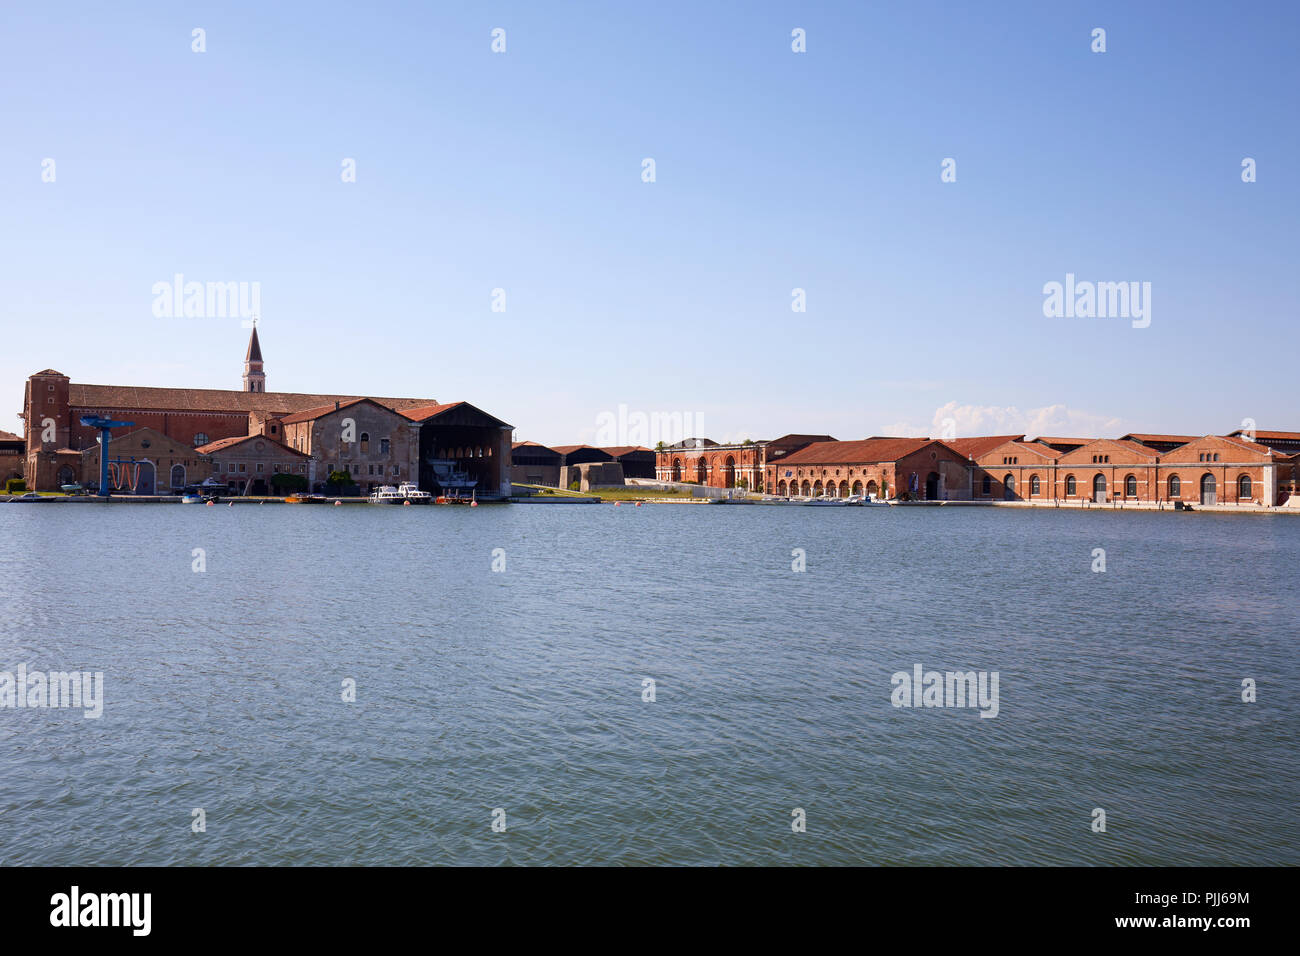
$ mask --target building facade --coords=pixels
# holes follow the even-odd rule
[[[941,441],[929,439],[890,438],[872,438],[859,441],[829,441],[813,443],[768,466],[764,484],[775,495],[795,497],[846,497],[850,495],[868,495],[883,499],[901,497],[911,500],[970,500],[972,464],[966,456]]]
[[[450,483],[463,471],[477,475],[476,495],[493,498],[509,492],[509,425],[465,403],[440,404],[429,398],[396,398],[318,393],[267,392],[267,377],[257,328],[252,331],[243,364],[241,390],[167,388],[79,384],[52,368],[34,374],[26,381],[21,416],[24,423],[24,471],[30,488],[49,491],[80,480],[84,451],[96,449],[99,430],[80,424],[82,415],[131,422],[133,429],[146,429],[195,451],[221,441],[259,435],[278,445],[310,442],[321,454],[301,451],[316,485],[325,480],[324,466],[346,464],[362,487],[408,479],[418,481],[424,490],[438,491],[438,475]],[[364,403],[357,413],[375,421],[357,430],[359,440],[349,449],[325,446],[342,417],[329,414],[347,404]],[[464,457],[427,463],[434,445]],[[323,420],[318,429],[302,418],[308,412]],[[247,486],[254,480],[235,472],[232,479]],[[154,484],[169,488],[170,473],[165,480],[157,473]],[[363,453],[359,439],[362,432],[370,436]],[[287,442],[285,429],[293,427],[293,438]],[[388,453],[382,453],[383,439],[388,438]]]
[[[789,434],[773,440],[753,441],[731,444],[720,444],[706,438],[690,438],[660,449],[656,455],[656,478],[662,481],[685,482],[718,488],[743,488],[754,491],[763,491],[772,487],[767,482],[768,466],[814,443],[835,441],[830,435]]]

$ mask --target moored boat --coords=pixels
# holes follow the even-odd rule
[[[430,492],[421,491],[415,483],[411,482],[404,482],[399,485],[397,492],[402,495],[406,502],[415,505],[427,505],[433,503],[433,496]]]
[[[404,504],[406,500],[405,496],[400,493],[396,487],[388,485],[384,485],[369,496],[368,500],[370,504],[391,505],[400,505]]]

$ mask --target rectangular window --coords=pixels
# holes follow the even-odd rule
[[[390,454],[390,438],[381,438],[380,443],[380,451],[382,455],[386,456]]]
[[[261,473],[264,471],[264,467],[263,463],[258,462],[256,466],[257,473]]]
[[[238,466],[238,470],[241,474],[246,471],[246,464],[241,462]]]

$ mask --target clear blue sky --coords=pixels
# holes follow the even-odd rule
[[[1226,432],[1250,416],[1263,428],[1300,429],[1296,405],[1299,3],[776,4],[772,3],[5,3],[0,11],[0,427],[16,431],[24,377],[51,366],[82,382],[237,388],[247,332],[237,319],[155,318],[151,286],[172,279],[261,282],[262,338],[270,389],[467,399],[517,426],[517,437],[551,443],[590,440],[602,411],[691,412],[713,438],[809,431],[849,438],[909,429],[937,433],[936,414],[955,416],[962,432]],[[1070,272],[1082,279],[1152,283],[1151,327],[1136,330],[1124,319],[1045,319],[1042,286]],[[1241,182],[1242,157],[1258,161],[1258,182]],[[943,158],[957,160],[957,183],[939,182]],[[1107,30],[1107,53],[1090,52],[1092,28]],[[807,313],[790,311],[792,288],[807,289]],[[507,53],[490,52],[492,28],[506,29]],[[791,53],[792,28],[807,30],[807,53]],[[356,158],[357,182],[340,182],[343,158]],[[191,52],[192,28],[205,29],[207,53]],[[656,160],[657,182],[641,182],[642,158]],[[495,287],[506,289],[506,313],[489,310]],[[56,182],[41,182],[42,159],[56,160]]]

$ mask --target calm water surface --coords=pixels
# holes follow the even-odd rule
[[[99,721],[70,710],[0,710],[0,864],[1299,864],[1297,726],[1300,518],[959,508],[834,509],[684,506],[504,506],[469,508],[67,506],[0,505],[0,669],[104,671],[106,704]],[[890,675],[919,663],[930,669],[999,671],[1001,712],[892,708]],[[1259,702],[1240,702],[1241,678],[1258,681]],[[1107,810],[1108,833],[1090,832],[1092,808]],[[807,811],[807,833],[791,833],[793,807]],[[191,810],[206,810],[207,833],[191,833]],[[344,678],[357,680],[357,703],[340,701]],[[791,572],[793,548],[806,549],[807,572]],[[656,680],[657,701],[642,702],[642,678]],[[508,832],[493,833],[491,812],[504,808]],[[1106,548],[1106,573],[1091,572],[1096,547]],[[207,572],[192,571],[192,549],[205,549]],[[506,571],[491,571],[494,548],[505,549]]]

